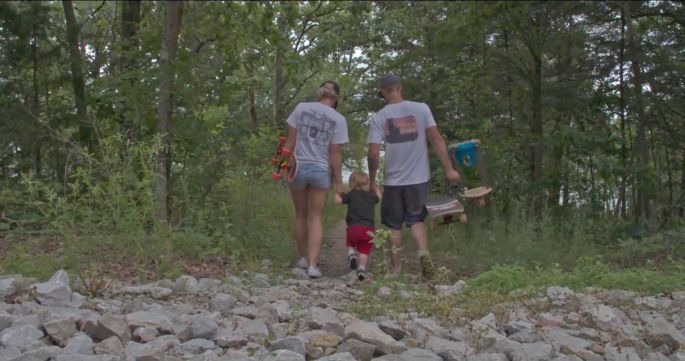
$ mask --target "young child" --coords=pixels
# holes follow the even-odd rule
[[[357,269],[357,277],[361,281],[367,278],[366,268],[370,253],[373,247],[372,238],[368,233],[374,231],[374,224],[375,204],[380,201],[380,191],[375,194],[369,191],[370,182],[369,177],[366,173],[359,171],[353,171],[349,178],[349,185],[351,189],[349,193],[336,194],[334,201],[335,204],[347,204],[348,207],[346,219],[347,223],[347,238],[346,242],[348,249],[348,260],[351,271]],[[358,263],[355,249],[359,254],[359,263]]]

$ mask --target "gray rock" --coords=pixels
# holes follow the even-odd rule
[[[680,331],[676,329],[674,325],[669,322],[660,315],[653,312],[643,312],[640,316],[645,323],[644,330],[644,335],[647,342],[654,348],[658,347],[665,344],[672,350],[677,350],[680,346],[685,347],[685,336]]]
[[[535,331],[531,329],[524,329],[508,337],[510,338],[508,339],[522,343],[531,343],[535,342],[542,341],[542,337]]]
[[[296,352],[288,350],[277,350],[269,353],[263,361],[305,361],[305,357],[302,355]]]
[[[21,355],[21,353],[17,348],[10,346],[0,346],[0,361],[9,361],[13,360]]]
[[[254,306],[252,305],[248,305],[250,306],[236,307],[231,310],[231,313],[235,315],[252,319],[256,318],[257,312],[258,314],[258,309]]]
[[[151,343],[145,344],[141,344],[130,341],[126,344],[125,353],[127,360],[142,361],[166,361],[166,345],[160,343],[158,344]]]
[[[670,361],[668,357],[660,353],[656,352],[649,352],[644,359],[644,361]]]
[[[188,321],[188,323],[191,329],[192,338],[198,338],[211,339],[215,338],[216,334],[218,330],[218,326],[216,322],[212,317],[204,315],[192,315]]]
[[[442,357],[446,361],[461,361],[467,356],[473,353],[473,349],[469,345],[464,342],[451,341],[435,336],[429,336],[424,347]]]
[[[634,348],[630,347],[619,348],[615,347],[606,347],[604,356],[607,361],[642,361],[642,359]]]
[[[138,328],[134,331],[133,338],[138,342],[146,343],[151,341],[155,339],[159,334],[156,328],[146,327],[140,327],[142,328]]]
[[[551,361],[582,361],[584,360],[579,357],[574,355],[561,355],[556,357]]]
[[[437,285],[436,288],[440,294],[445,295],[449,295],[461,292],[463,290],[467,287],[467,283],[466,282],[462,280],[458,280],[454,285]]]
[[[84,333],[78,332],[71,337],[66,343],[66,345],[63,351],[68,354],[89,355],[93,355],[94,351],[94,344],[92,340]]]
[[[278,300],[267,306],[268,311],[273,314],[278,322],[287,322],[291,319],[292,315],[292,310],[289,302],[282,300]]]
[[[341,344],[338,348],[338,352],[348,352],[352,354],[357,360],[362,361],[370,361],[373,357],[375,350],[375,346],[371,344],[354,339],[349,339]]]
[[[137,311],[126,315],[126,322],[130,330],[134,330],[140,327],[149,327],[156,328],[161,333],[171,333],[173,330],[173,325],[169,319],[169,318],[162,314],[145,311]]]
[[[283,349],[293,351],[300,354],[304,356],[306,355],[307,345],[307,341],[303,337],[297,336],[291,336],[275,341],[270,346],[270,351],[283,350]]]
[[[384,332],[392,337],[396,340],[401,340],[406,334],[405,332],[395,321],[385,320],[378,323],[378,327]]]
[[[383,356],[372,359],[371,361],[407,361],[399,355],[397,354],[386,354],[388,355],[383,355]]]
[[[39,348],[22,353],[19,357],[12,359],[12,361],[46,361],[55,355],[60,351],[60,348],[55,346],[45,346]]]
[[[331,355],[320,358],[319,361],[358,361],[351,353],[347,352],[342,352],[338,353],[332,354]]]
[[[153,299],[161,299],[163,300],[168,298],[173,294],[173,290],[168,288],[162,287],[151,287],[149,291],[149,293]]]
[[[312,307],[306,320],[306,326],[313,330],[322,329],[334,333],[340,336],[344,336],[344,327],[338,316],[336,311],[326,308]]]
[[[220,328],[214,340],[220,347],[235,348],[239,348],[247,345],[248,341],[248,336],[239,330],[230,330],[226,328]]]
[[[251,320],[247,319],[247,320],[238,323],[238,328],[245,334],[249,337],[258,338],[262,337],[264,338],[269,337],[270,333],[268,328],[265,322],[259,319]]]
[[[69,319],[58,319],[52,321],[46,322],[43,326],[48,336],[60,346],[64,346],[69,338],[76,332],[76,326],[74,321]]]
[[[671,360],[669,361],[685,361],[685,351],[677,351],[672,354],[671,355],[669,359]]]
[[[399,356],[408,361],[442,361],[442,358],[436,354],[428,350],[417,348],[411,348],[401,354]]]
[[[122,357],[111,355],[85,355],[63,354],[58,354],[52,357],[51,361],[122,361]]]
[[[124,346],[120,339],[115,336],[106,339],[94,345],[94,350],[95,354],[124,355]]]
[[[518,333],[524,330],[530,330],[534,329],[535,325],[534,325],[530,322],[523,320],[518,320],[507,323],[505,330],[506,334],[510,336],[514,334]]]
[[[554,351],[552,346],[548,344],[541,342],[536,342],[534,343],[526,344],[522,344],[514,349],[508,357],[513,361],[544,361],[551,360],[553,357]]]
[[[594,326],[595,327],[601,330],[606,331],[614,329],[618,327],[623,323],[620,318],[616,313],[613,308],[603,304],[596,304],[596,305],[583,306],[583,311],[590,316],[590,318]]]
[[[421,342],[425,342],[427,338],[431,336],[444,337],[449,333],[446,329],[437,324],[435,320],[427,318],[418,318],[413,321],[407,326],[407,332],[415,338]]]
[[[202,352],[216,348],[216,344],[212,341],[205,339],[193,339],[182,344],[181,347],[185,353],[196,354],[202,353]]]
[[[10,327],[14,322],[15,321],[15,317],[11,315],[7,314],[0,313],[0,332]]]
[[[38,301],[42,304],[46,304],[50,301],[67,301],[65,302],[71,301],[72,291],[69,285],[69,277],[65,270],[59,270],[51,277],[49,281],[42,283],[35,284]]]
[[[570,335],[567,331],[559,328],[543,328],[542,333],[544,339],[553,345],[554,349],[565,354],[574,354],[578,355],[580,350],[589,349],[593,344],[590,342],[581,338]]]
[[[21,348],[38,340],[44,336],[43,332],[31,325],[23,325],[25,326],[11,327],[0,332],[0,346],[9,346]]]
[[[559,327],[563,325],[564,320],[563,316],[553,314],[545,312],[540,314],[538,320],[538,325],[544,327]]]
[[[570,298],[574,296],[574,292],[566,287],[552,286],[554,287],[547,287],[546,294],[548,298],[554,306],[561,306],[565,305]]]
[[[400,353],[405,351],[406,347],[399,343],[379,329],[377,325],[374,323],[363,321],[354,321],[345,328],[345,340],[352,339],[356,339],[374,345],[378,353],[382,355],[385,354]]]
[[[265,287],[265,288],[270,286],[270,281],[269,277],[265,274],[261,273],[255,273],[253,277],[253,280],[255,284],[259,287]]]
[[[224,293],[220,293],[213,296],[210,301],[210,310],[214,312],[218,312],[225,316],[229,316],[231,314],[231,310],[235,307],[237,300],[234,296]]]
[[[504,354],[498,353],[482,353],[484,354],[471,355],[466,357],[465,361],[509,361],[508,357]]]
[[[188,275],[179,276],[175,282],[175,291],[179,293],[185,293],[192,294],[198,292],[198,282],[196,278],[192,276]]]
[[[14,286],[15,280],[15,278],[3,278],[1,279],[0,280],[0,299],[4,299],[5,297],[14,293],[17,291],[15,285]]]
[[[215,279],[206,278],[202,278],[198,281],[198,285],[197,287],[199,292],[204,292],[206,293],[216,289],[220,288],[222,284],[221,280]]]

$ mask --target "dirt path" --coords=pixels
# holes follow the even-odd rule
[[[327,277],[339,277],[349,273],[349,267],[347,263],[346,232],[346,222],[342,220],[327,227],[325,231],[320,259],[322,273]]]

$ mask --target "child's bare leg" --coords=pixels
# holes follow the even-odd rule
[[[359,268],[365,270],[368,262],[369,256],[368,254],[359,253]]]

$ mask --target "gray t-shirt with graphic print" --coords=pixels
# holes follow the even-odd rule
[[[414,102],[406,100],[396,104],[388,104],[374,115],[369,125],[368,144],[381,144],[385,141],[384,184],[391,186],[412,185],[428,182],[430,178],[430,172],[426,136],[426,129],[437,126],[429,108],[425,103]]]
[[[329,106],[317,102],[299,103],[287,119],[288,124],[297,129],[297,134],[295,150],[295,156],[299,164],[310,163],[318,165],[330,172],[329,153],[329,148],[330,144],[344,144],[349,141],[346,121],[344,117],[334,109]]]

